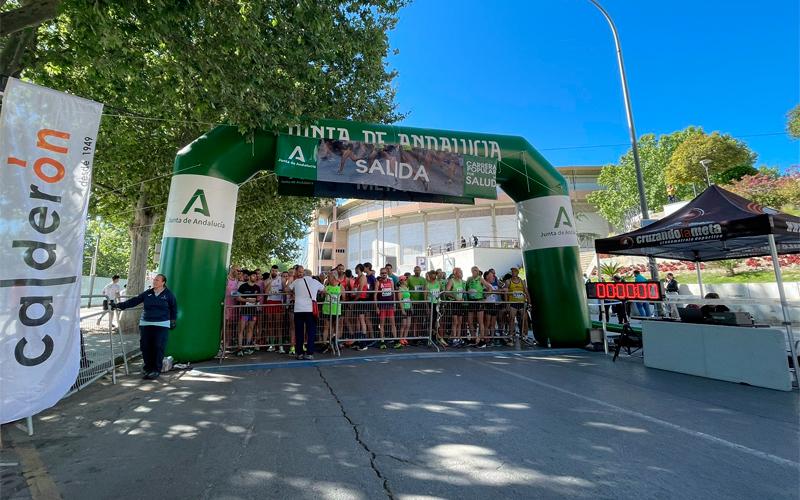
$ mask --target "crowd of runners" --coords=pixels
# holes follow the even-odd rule
[[[401,349],[408,345],[428,345],[434,341],[438,346],[451,348],[513,345],[515,335],[527,342],[531,311],[527,286],[515,267],[500,277],[494,269],[482,270],[474,266],[467,277],[458,266],[448,275],[440,269],[423,273],[420,267],[415,267],[413,273],[395,274],[391,263],[377,270],[368,261],[350,270],[341,265],[313,277],[325,287],[315,298],[318,304],[317,320],[322,334],[315,339],[327,350],[335,345],[364,351],[370,348]],[[296,355],[295,340],[292,281],[310,275],[299,265],[284,271],[274,266],[265,274],[260,269],[248,270],[235,265],[230,270],[226,289],[224,339],[225,348],[239,356],[248,355],[260,349]]]

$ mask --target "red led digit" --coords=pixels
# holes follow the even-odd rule
[[[636,288],[636,284],[630,283],[632,284],[626,284],[625,291],[625,298],[628,299],[635,298],[636,294],[635,292]]]
[[[648,286],[648,297],[657,300],[659,299],[659,285],[656,283],[649,283]]]
[[[641,284],[637,284],[636,291],[636,298],[639,298],[644,299],[649,298],[647,291],[647,284],[639,283]]]
[[[607,294],[606,293],[605,283],[598,283],[595,289],[597,298],[602,299],[606,298]]]
[[[625,284],[620,283],[615,285],[615,291],[617,298],[621,299],[625,299]]]

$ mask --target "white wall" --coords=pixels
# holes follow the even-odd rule
[[[421,218],[407,220],[401,219],[399,229],[399,236],[401,244],[399,249],[398,268],[397,272],[401,273],[408,272],[412,272],[413,268],[416,264],[416,256],[425,256],[424,237],[424,226]]]
[[[436,269],[440,268],[449,273],[453,267],[460,267],[464,272],[465,277],[469,276],[471,267],[476,264],[483,272],[493,267],[501,277],[509,271],[512,266],[519,267],[522,262],[522,255],[520,249],[484,248],[467,248],[457,250],[441,255],[435,255],[430,258],[430,269]]]
[[[456,238],[456,233],[455,216],[451,219],[432,221],[428,221],[428,243],[432,246],[449,242],[455,242]]]

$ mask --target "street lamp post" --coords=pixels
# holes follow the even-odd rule
[[[649,213],[644,186],[642,170],[640,164],[637,140],[629,93],[622,52],[621,45],[616,27],[612,19],[606,10],[599,4],[597,0],[589,0],[602,14],[610,26],[614,39],[626,113],[631,145],[634,161],[639,197],[639,203],[642,216],[642,222],[649,218]],[[653,279],[657,279],[658,275],[657,267],[653,257],[649,257],[649,266]]]
[[[708,166],[709,163],[712,163],[712,160],[707,159],[703,159],[698,162],[704,167],[706,178],[707,183],[707,187],[710,187],[710,180]]]
[[[321,265],[322,256],[324,248],[323,248],[326,241],[328,232],[333,225],[339,222],[339,219],[336,219],[329,222],[327,226],[321,242],[319,242],[320,247],[318,255],[318,259],[317,263],[318,271],[317,276],[321,275],[321,271],[322,263]]]

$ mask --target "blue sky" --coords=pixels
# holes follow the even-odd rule
[[[628,135],[612,35],[602,15],[586,0],[479,1],[475,0],[417,0],[401,11],[398,26],[390,35],[391,46],[401,52],[388,61],[399,73],[396,83],[399,110],[410,114],[402,123],[410,126],[523,135],[554,165],[599,165],[614,162],[628,149]],[[793,0],[746,1],[742,0],[645,2],[628,0],[602,0],[620,31],[637,133],[669,133],[695,124],[709,131],[718,130],[742,138],[758,155],[757,164],[777,165],[783,169],[800,162],[800,142],[785,136],[786,112],[800,101],[800,2]]]

